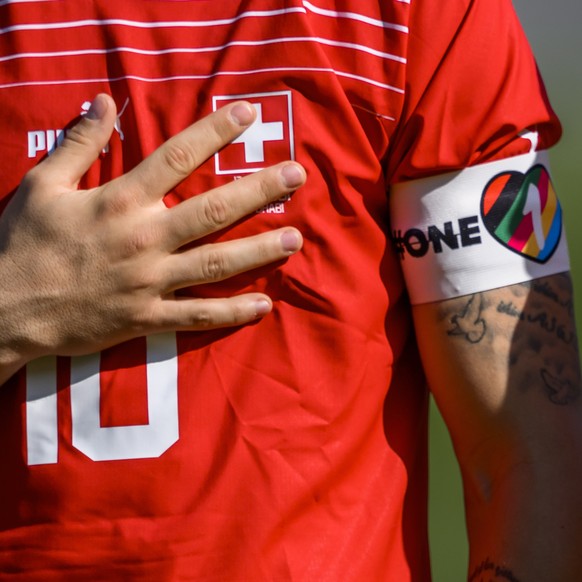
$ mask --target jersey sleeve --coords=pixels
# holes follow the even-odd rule
[[[446,3],[412,0],[407,55],[406,96],[398,127],[393,135],[387,178],[393,184],[448,172],[491,161],[523,154],[533,149],[544,150],[557,142],[561,134],[560,124],[550,105],[530,47],[510,0],[450,0]]]

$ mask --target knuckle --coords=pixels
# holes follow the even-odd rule
[[[117,274],[120,285],[129,298],[129,303],[127,307],[129,313],[140,313],[144,306],[148,304],[152,298],[159,294],[159,280],[155,273],[150,270],[134,267],[125,271]]]
[[[163,163],[172,171],[179,176],[184,177],[190,174],[197,165],[197,156],[191,147],[184,143],[176,142],[168,142],[163,150]]]
[[[260,242],[256,247],[255,252],[258,263],[262,264],[271,261],[275,257],[275,253],[272,246],[267,242]]]
[[[98,216],[110,217],[127,214],[131,209],[133,201],[132,197],[128,194],[122,191],[116,190],[113,193],[106,190],[103,195],[97,198],[96,211]]]
[[[282,193],[281,188],[276,187],[275,182],[266,174],[261,175],[256,187],[257,194],[261,204],[264,205],[269,203],[281,197]]]
[[[115,249],[106,251],[112,262],[116,265],[111,276],[113,286],[118,290],[117,292],[134,303],[133,307],[138,307],[143,303],[160,294],[163,287],[163,279],[160,275],[160,270],[155,263],[149,256],[136,256],[128,245],[120,248],[117,244]]]
[[[201,268],[204,281],[218,281],[224,278],[227,273],[227,261],[225,256],[222,253],[212,250],[207,252],[207,253],[203,260]]]
[[[67,132],[64,140],[60,147],[64,147],[65,148],[73,146],[79,146],[82,148],[94,148],[94,138],[89,134],[86,120],[82,119],[79,123],[70,128]]]
[[[119,241],[119,256],[123,258],[130,258],[141,254],[145,251],[150,248],[151,245],[149,237],[146,233],[140,230],[135,230],[131,235],[124,239]]]
[[[161,286],[161,279],[157,272],[153,269],[141,269],[134,277],[134,288],[148,293],[148,294],[156,295]]]
[[[213,123],[211,129],[219,143],[226,144],[230,142],[241,131],[239,127],[238,128],[228,116],[215,116],[213,119]]]
[[[235,325],[243,323],[248,321],[248,314],[245,309],[243,309],[241,305],[237,304],[231,305],[231,323]]]
[[[201,201],[202,205],[199,214],[199,220],[204,227],[212,230],[221,228],[227,225],[229,220],[229,208],[227,202],[220,196],[216,194],[204,197]]]
[[[160,319],[156,307],[153,303],[141,306],[141,308],[134,308],[133,311],[129,311],[128,316],[129,323],[128,326],[132,329],[133,333],[132,335],[140,335],[145,331],[156,329],[160,324]]]
[[[201,330],[206,329],[213,327],[214,321],[210,311],[204,308],[200,308],[195,312],[191,315],[190,323],[192,328]]]

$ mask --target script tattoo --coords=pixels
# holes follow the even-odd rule
[[[513,318],[524,324],[524,330],[519,334],[520,340],[516,340],[513,346],[510,361],[513,367],[529,348],[540,363],[537,373],[541,382],[532,381],[531,385],[539,385],[551,403],[561,406],[568,406],[578,399],[581,391],[577,364],[569,364],[569,354],[577,352],[577,337],[572,319],[573,309],[570,277],[565,274],[552,277],[551,281],[547,279],[536,280],[521,284],[511,289],[516,302],[519,306],[524,293],[529,296],[525,308],[520,308],[508,299],[497,303],[497,312]],[[530,330],[525,332],[526,325]],[[536,329],[543,333],[535,333]],[[559,320],[564,316],[564,322]]]
[[[450,336],[461,336],[471,343],[479,343],[485,335],[487,328],[485,321],[482,317],[483,305],[483,300],[481,294],[472,295],[462,311],[452,316],[450,320],[452,327],[446,332]]]
[[[563,300],[547,281],[533,281],[531,287],[533,291],[548,298],[558,305],[566,309],[569,315],[573,314],[574,307],[573,302],[570,298]],[[561,278],[564,282],[568,283],[568,278],[562,274],[555,276]]]
[[[497,312],[518,319],[523,322],[531,323],[536,325],[546,332],[556,336],[561,341],[569,345],[575,344],[576,340],[575,334],[567,329],[564,325],[557,322],[556,317],[550,316],[545,312],[541,312],[536,314],[527,313],[523,310],[518,309],[511,301],[507,302],[501,300],[497,306]]]
[[[503,581],[516,582],[520,582],[510,569],[504,566],[499,565],[495,563],[488,558],[487,558],[479,564],[468,578],[468,582],[499,582]]]
[[[560,406],[567,406],[579,399],[582,391],[576,358],[570,359],[577,350],[577,338],[572,318],[571,291],[569,277],[553,277],[551,281],[537,280],[515,285],[505,290],[477,293],[461,300],[446,317],[447,324],[446,333],[474,345],[478,344],[494,357],[503,357],[504,351],[494,352],[491,348],[494,342],[509,342],[508,362],[511,385],[520,387],[524,393],[534,386],[543,392],[550,403]]]

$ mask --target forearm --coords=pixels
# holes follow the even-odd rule
[[[523,582],[570,582],[578,580],[582,567],[579,545],[582,534],[582,514],[580,496],[581,476],[578,447],[573,442],[569,448],[566,438],[560,443],[544,436],[542,427],[538,435],[533,434],[527,442],[511,442],[508,438],[501,439],[490,451],[486,444],[470,458],[462,460],[465,489],[465,501],[470,548],[469,575],[470,582],[484,582],[492,580],[507,580]]]
[[[492,480],[490,492],[475,492],[466,494],[467,522],[470,543],[469,580],[473,582],[488,582],[492,580],[519,582],[572,582],[579,579],[582,568],[579,547],[582,531],[580,508],[580,473],[573,463],[548,463],[544,466],[534,461],[516,460],[515,466],[507,468],[507,473],[497,481]],[[467,481],[473,481],[475,476],[468,476]]]
[[[578,541],[582,535],[582,505],[579,494],[582,478],[579,461],[582,448],[582,405],[577,346],[572,313],[571,290],[568,276],[556,276],[524,284],[415,308],[415,315],[421,348],[431,387],[451,433],[463,474],[471,552],[470,578],[474,581],[502,580],[572,582],[582,570]]]

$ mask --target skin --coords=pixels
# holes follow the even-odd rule
[[[194,197],[170,209],[162,202],[164,195],[194,171],[204,161],[243,132],[254,121],[255,109],[244,101],[226,106],[173,137],[128,174],[89,191],[78,190],[78,183],[109,141],[116,118],[115,103],[106,95],[98,95],[87,115],[72,129],[56,152],[29,172],[0,219],[0,298],[0,385],[30,360],[47,355],[76,355],[92,353],[134,337],[171,330],[199,330],[244,324],[267,314],[273,306],[268,295],[253,293],[218,299],[176,299],[174,291],[187,286],[215,282],[290,256],[301,248],[303,238],[295,228],[285,228],[230,242],[201,245],[185,251],[183,246],[227,226],[303,185],[306,173],[300,165],[289,161]]]
[[[414,314],[423,360],[431,388],[450,432],[463,477],[470,548],[470,565],[468,579],[472,582],[506,581],[517,582],[572,582],[582,576],[582,555],[578,549],[582,535],[582,406],[580,370],[573,313],[572,287],[569,274],[560,274],[521,284],[437,303],[415,306]]]

